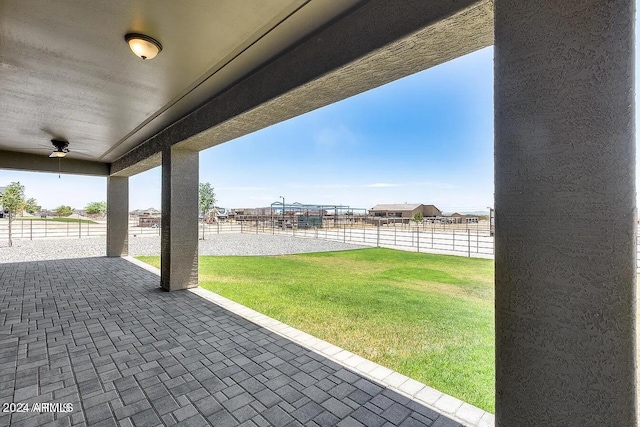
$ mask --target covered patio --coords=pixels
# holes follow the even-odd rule
[[[119,426],[131,425],[230,426],[427,426],[452,427],[460,424],[404,395],[390,389],[219,306],[192,292],[163,292],[157,285],[157,275],[123,258],[97,257],[20,263],[0,263],[0,375],[0,401],[29,404],[29,412],[0,413],[0,425],[25,426],[69,426],[74,425]],[[72,403],[73,411],[32,412],[33,403]]]
[[[124,420],[143,425],[167,418],[204,422],[207,416],[243,411],[263,424],[300,422],[293,414],[342,417],[325,406],[344,406],[344,426],[371,409],[392,410],[397,422],[445,423],[444,419],[402,401],[382,409],[394,396],[299,348],[204,303],[187,290],[198,287],[198,202],[199,152],[493,44],[494,52],[495,170],[496,426],[637,426],[636,274],[635,7],[634,0],[589,1],[465,0],[448,1],[326,0],[214,1],[165,2],[117,0],[106,2],[1,0],[0,6],[0,168],[102,176],[107,178],[108,217],[106,255],[112,259],[2,265],[2,393],[25,401],[38,395],[77,399],[83,412],[60,423]],[[129,177],[162,165],[161,276],[149,275],[117,258],[128,255]],[[265,405],[257,396],[279,384],[300,393],[310,386],[318,388],[297,408],[282,395]],[[127,45],[135,36],[154,45],[158,57],[134,56]],[[321,401],[327,380],[351,392]],[[225,409],[204,415],[197,403],[204,399]],[[159,414],[151,399],[165,397],[172,412]],[[208,367],[202,360],[221,352],[212,343],[229,350]],[[383,417],[365,425],[396,423]],[[250,387],[266,387],[249,396]],[[365,402],[355,409],[356,396]],[[155,288],[182,292],[165,294]]]

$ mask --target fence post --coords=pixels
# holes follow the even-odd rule
[[[78,219],[78,228],[79,238],[81,238],[81,221],[79,217]]]
[[[347,223],[343,224],[343,243],[346,243],[346,224]]]
[[[453,246],[452,250],[455,251],[455,228],[452,233],[453,235]]]
[[[240,222],[241,228],[241,235],[243,232],[243,225],[244,221],[242,221]]]
[[[431,249],[435,248],[434,247],[434,233],[435,223],[432,223],[431,238]]]
[[[468,241],[468,257],[470,257],[471,250],[470,249],[470,231],[467,227]]]
[[[258,220],[256,220],[256,234],[258,234],[258,226],[259,228]]]
[[[30,240],[33,240],[33,219],[31,219],[30,222]]]
[[[378,220],[377,228],[377,232],[376,247],[380,247],[380,220]]]
[[[420,235],[419,224],[416,231],[417,233],[417,251],[419,254],[420,246],[420,241],[419,239]]]

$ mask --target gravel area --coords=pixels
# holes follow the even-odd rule
[[[347,243],[273,235],[235,234],[218,234],[207,236],[206,241],[199,240],[199,254],[204,255],[238,255],[242,256],[261,255],[275,255],[345,250],[363,248],[368,246],[356,245]],[[14,247],[8,247],[5,241],[0,246],[0,262],[20,262],[42,260],[106,256],[106,237],[101,237],[76,239],[54,239],[14,240]],[[129,237],[130,256],[160,255],[160,236]]]

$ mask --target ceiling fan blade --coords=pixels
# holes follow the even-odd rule
[[[90,156],[91,152],[91,151],[87,149],[70,148],[66,149],[75,153],[88,153]]]

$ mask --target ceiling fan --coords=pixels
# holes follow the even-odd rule
[[[58,173],[60,179],[61,175],[61,167],[60,160],[66,156],[70,151],[68,147],[70,142],[62,139],[54,138],[50,140],[54,149],[48,158],[58,158]],[[78,150],[81,151],[87,151],[85,150]]]
[[[53,138],[51,142],[55,149],[49,156],[51,158],[62,158],[66,156],[66,154],[70,152],[68,148],[69,142],[64,140]]]
[[[53,158],[62,158],[73,151],[74,157],[80,156],[87,158],[91,158],[91,151],[86,149],[76,148],[72,150],[69,149],[69,143],[67,139],[51,135],[50,144],[39,143],[35,146],[26,146],[21,149],[21,151],[30,152],[41,152],[46,150],[50,153],[48,157]]]
[[[50,141],[51,145],[45,144],[37,144],[37,148],[26,147],[21,150],[28,152],[31,151],[38,151],[47,150],[51,153],[47,156],[50,158],[58,158],[58,174],[60,178],[61,164],[60,160],[65,157],[71,152],[68,140],[62,138],[51,134],[51,131],[43,130],[51,136]],[[74,156],[80,156],[88,158],[91,158],[91,151],[84,149],[75,149],[74,147],[73,152]]]

